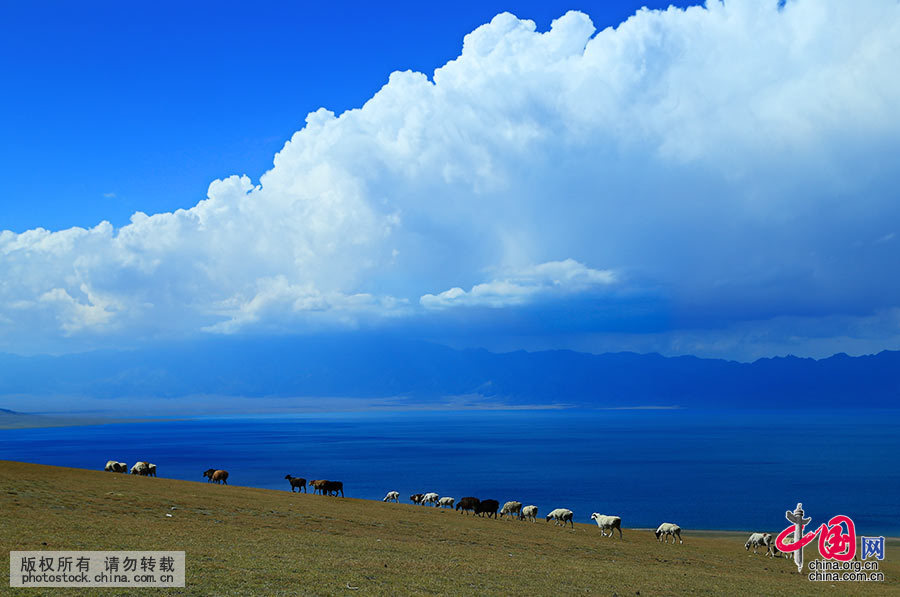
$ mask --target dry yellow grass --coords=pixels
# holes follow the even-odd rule
[[[597,527],[576,523],[574,530],[558,528],[541,520],[537,523],[482,519],[432,508],[183,481],[0,461],[0,547],[7,563],[10,550],[185,550],[188,582],[184,589],[146,589],[127,592],[117,589],[16,589],[14,594],[282,595],[575,595],[871,595],[900,594],[900,562],[893,558],[899,541],[889,540],[887,557],[882,564],[886,583],[811,583],[786,559],[750,555],[743,549],[746,533],[684,532],[685,545],[659,545],[650,531],[625,529],[625,541],[600,537]],[[815,554],[807,547],[806,560]]]

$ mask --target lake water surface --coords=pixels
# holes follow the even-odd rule
[[[591,512],[620,515],[625,527],[654,527],[667,520],[686,529],[780,530],[788,525],[783,513],[801,500],[815,527],[837,513],[853,517],[859,534],[900,536],[899,411],[807,412],[740,411],[702,412],[684,410],[568,411],[484,411],[273,415],[0,431],[0,459],[102,470],[106,460],[155,462],[162,477],[200,481],[207,467],[228,469],[230,484],[289,490],[285,475],[343,480],[347,497],[381,499],[387,491],[398,490],[405,502],[411,493],[433,491],[458,498],[472,496],[537,505],[542,515],[556,507],[571,508],[579,522],[589,522]]]

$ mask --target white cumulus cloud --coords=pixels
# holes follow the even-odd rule
[[[420,299],[420,303],[426,308],[437,309],[455,306],[477,306],[500,307],[526,304],[535,300],[582,292],[613,283],[615,279],[613,272],[591,269],[571,259],[561,261],[549,262],[509,272],[501,278],[477,284],[468,291],[455,287],[437,294],[425,294]]]

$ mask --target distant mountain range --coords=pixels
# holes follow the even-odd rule
[[[768,358],[749,363],[686,356],[666,357],[656,354],[615,353],[595,355],[564,350],[498,353],[481,350],[458,350],[431,343],[379,339],[313,338],[241,339],[222,338],[132,351],[100,351],[60,356],[20,356],[0,353],[0,395],[90,396],[99,398],[214,395],[256,397],[346,397],[369,398],[398,397],[422,402],[439,401],[455,396],[479,397],[509,404],[559,404],[593,407],[675,406],[698,408],[720,407],[799,408],[817,407],[892,408],[900,406],[900,352],[885,351],[875,355],[852,357],[842,354],[819,360],[792,357]]]

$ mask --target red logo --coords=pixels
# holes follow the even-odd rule
[[[821,556],[826,559],[832,559],[840,561],[849,561],[853,559],[856,553],[856,536],[854,523],[849,517],[842,515],[833,516],[827,523],[821,524],[816,530],[805,533],[799,540],[792,543],[785,543],[783,540],[794,533],[796,525],[787,526],[777,537],[775,545],[781,552],[793,552],[801,549],[818,536],[818,549]]]

